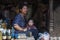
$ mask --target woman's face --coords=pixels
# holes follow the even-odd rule
[[[28,10],[27,6],[23,6],[23,8],[21,10],[22,13],[26,14]]]
[[[29,20],[28,25],[31,26],[34,24],[33,21],[34,20]]]

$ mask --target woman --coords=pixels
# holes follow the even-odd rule
[[[26,4],[22,4],[22,6],[21,4],[19,8],[20,12],[20,13],[16,15],[15,19],[13,21],[13,26],[15,30],[15,35],[14,35],[16,39],[18,35],[21,31],[22,32],[27,31],[26,24],[25,15],[27,14],[28,8]]]

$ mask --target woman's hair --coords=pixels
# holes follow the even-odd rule
[[[27,6],[28,8],[28,4],[23,3],[19,3],[19,9],[22,9],[24,7],[22,6]]]

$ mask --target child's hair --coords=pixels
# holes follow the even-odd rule
[[[27,25],[29,21],[32,20],[35,26],[36,26],[35,23],[36,22],[32,19],[28,19],[27,23]]]
[[[30,20],[33,20],[34,23],[34,20],[32,19],[28,19],[28,23]]]

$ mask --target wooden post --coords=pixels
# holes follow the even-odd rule
[[[54,23],[53,24],[54,18],[53,7],[53,0],[49,0],[49,4],[50,10],[50,31],[53,31]]]

